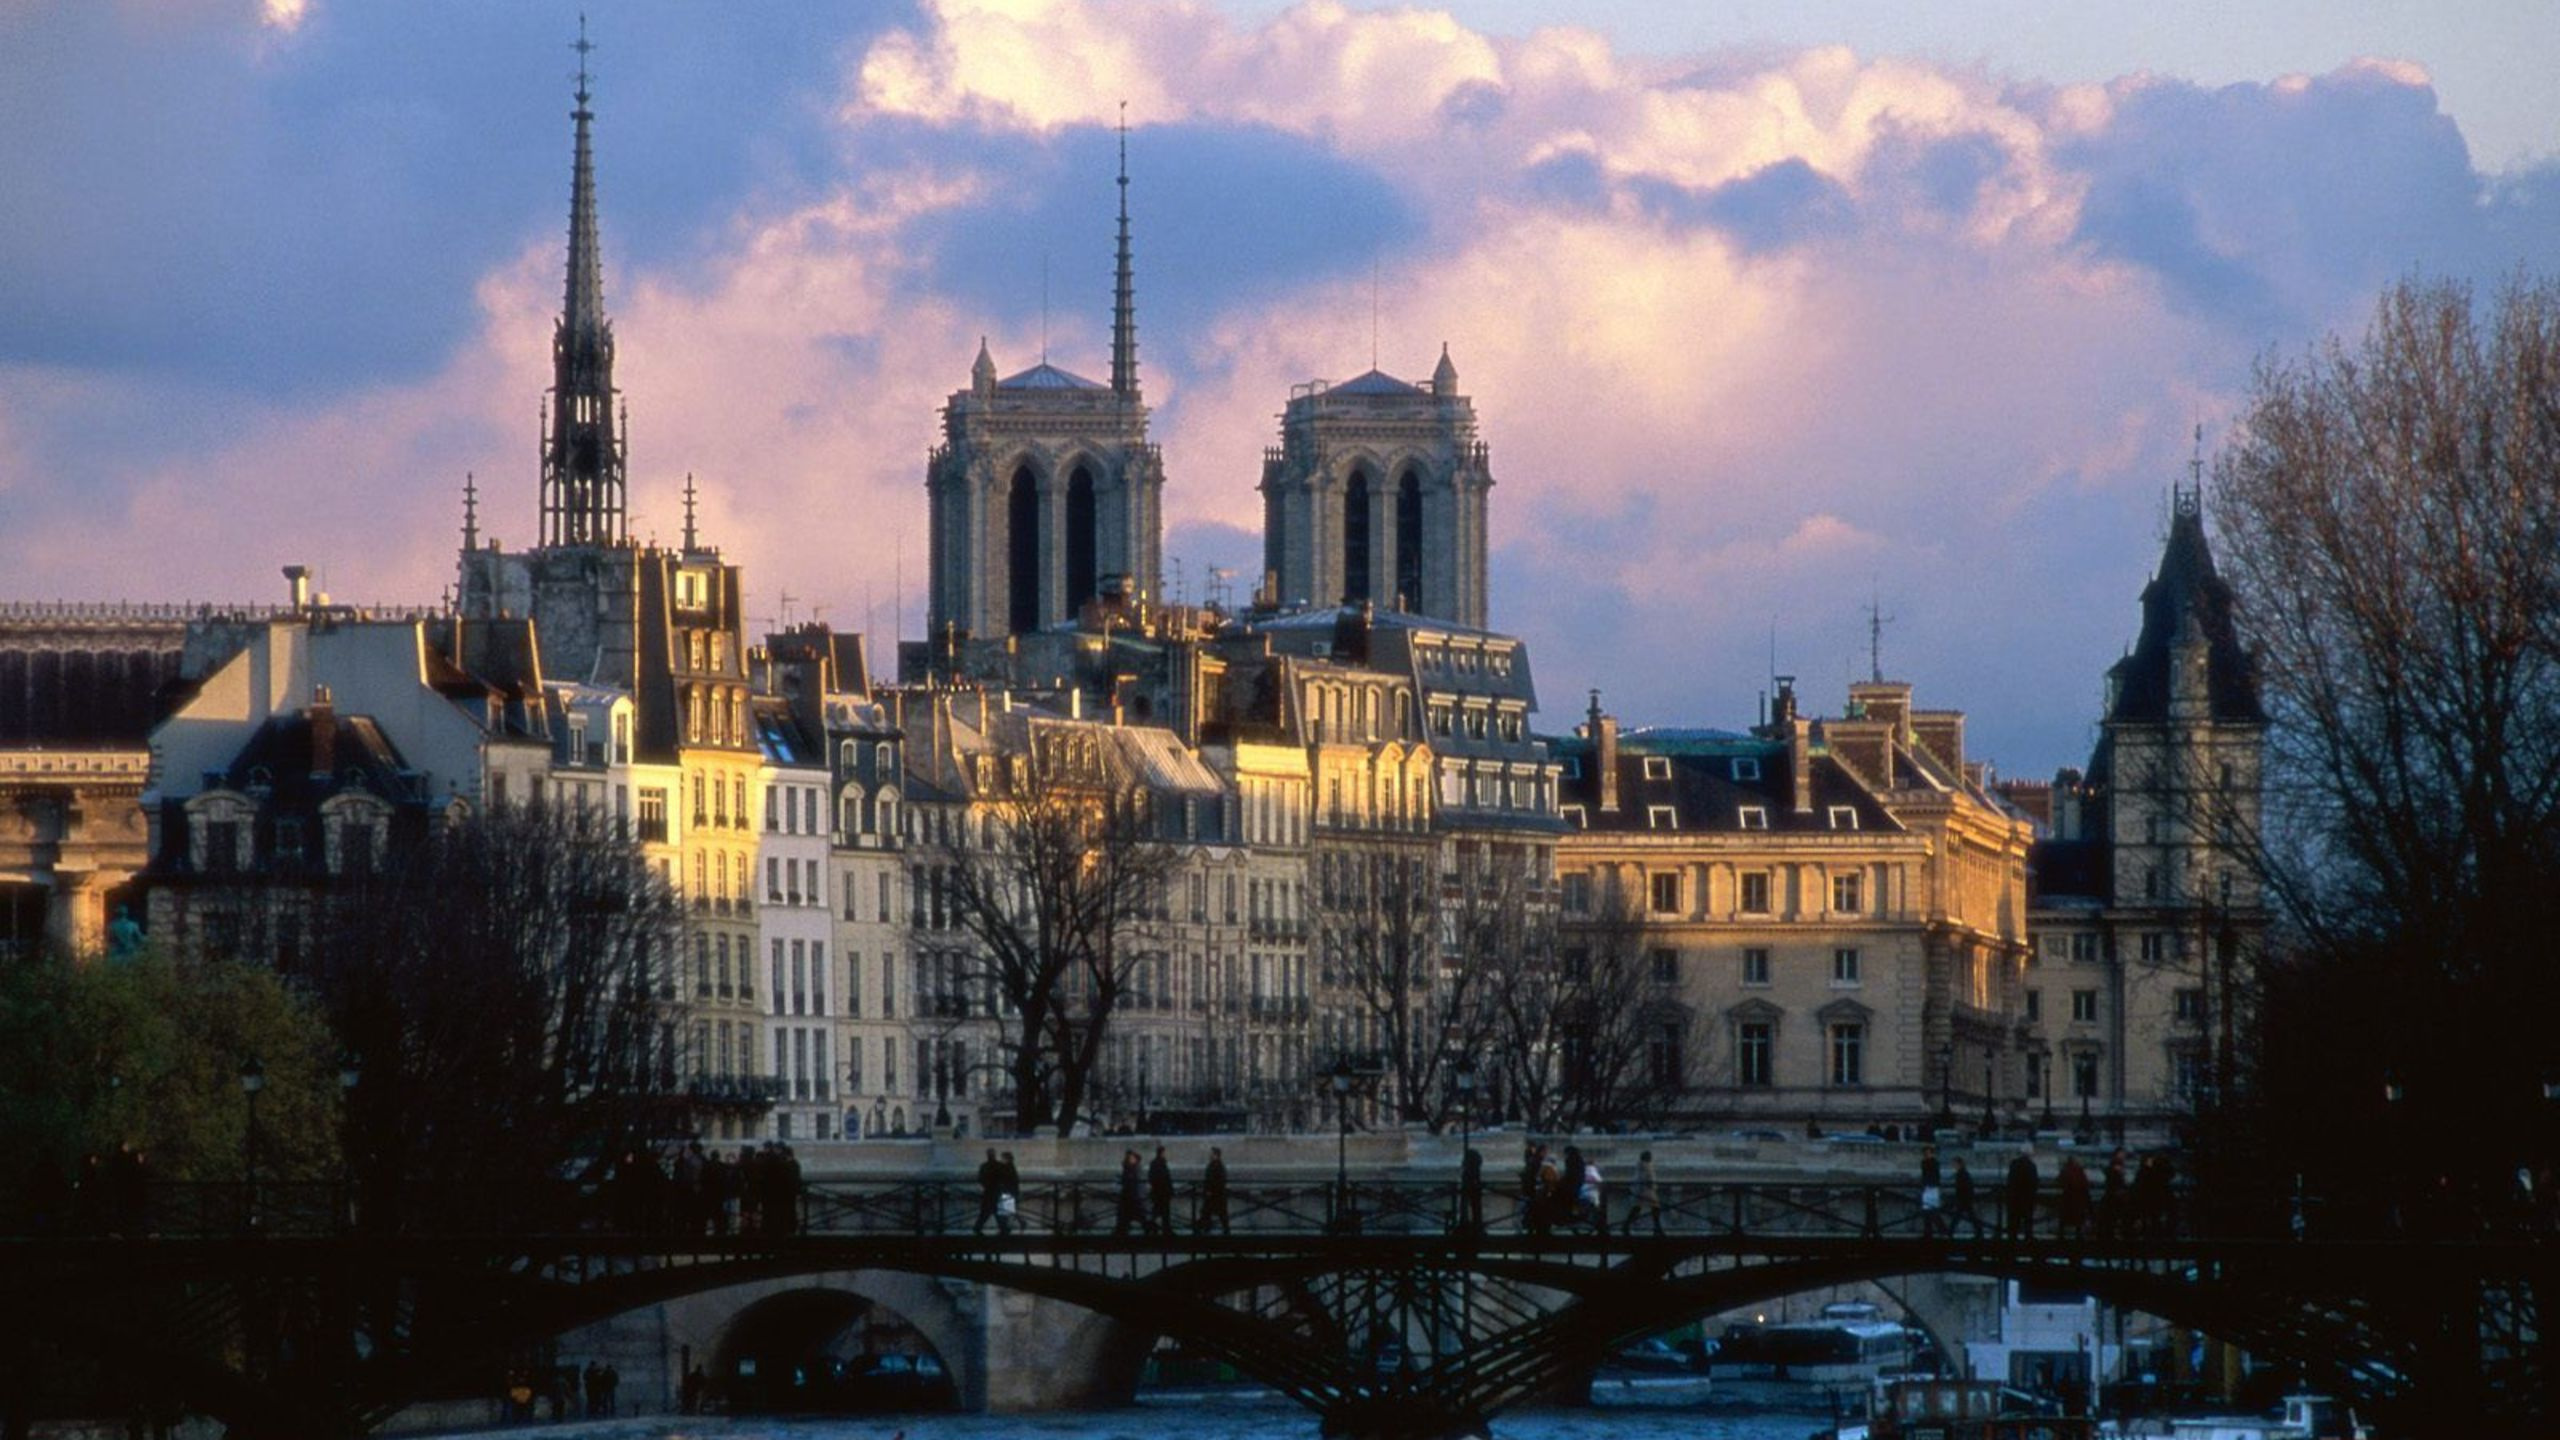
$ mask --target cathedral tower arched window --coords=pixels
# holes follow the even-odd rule
[[[1395,505],[1396,609],[1411,610],[1423,605],[1423,519],[1422,482],[1416,471],[1408,466],[1397,487]]]
[[[1066,602],[1068,614],[1076,613],[1087,600],[1098,595],[1097,555],[1099,539],[1094,477],[1088,467],[1079,463],[1073,471],[1067,487],[1066,506]]]
[[[1043,548],[1040,533],[1040,503],[1036,481],[1028,465],[1016,469],[1008,491],[1008,628],[1018,633],[1033,630],[1039,626],[1040,562]]]
[[[1345,488],[1343,502],[1344,587],[1343,600],[1354,604],[1372,598],[1372,559],[1371,488],[1367,471],[1357,470]]]

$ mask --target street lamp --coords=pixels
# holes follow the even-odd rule
[[[362,1079],[361,1059],[351,1051],[341,1055],[338,1074],[341,1089],[340,1220],[342,1227],[352,1228],[355,1214],[353,1175],[353,1154],[357,1132],[352,1112],[356,1090]]]
[[[1951,1040],[1942,1042],[1938,1050],[1939,1069],[1941,1084],[1940,1129],[1952,1129],[1954,1125],[1952,1109],[1952,1089],[1954,1077],[1955,1052],[1953,1044]]]
[[[1478,1177],[1470,1171],[1472,1102],[1477,1076],[1473,1057],[1461,1057],[1453,1073],[1461,1126],[1461,1194],[1459,1212],[1460,1223],[1472,1229],[1480,1224],[1476,1186]]]
[[[1994,1108],[1994,1092],[1996,1081],[1996,1066],[1997,1052],[1995,1047],[1986,1046],[1985,1053],[1984,1115],[1982,1128],[1985,1135],[1989,1135],[1995,1127]]]
[[[1337,1109],[1338,1133],[1334,1228],[1341,1230],[1348,1228],[1350,1214],[1347,1169],[1347,1139],[1349,1128],[1348,1096],[1352,1085],[1353,1073],[1347,1057],[1338,1058],[1330,1074],[1329,1081]]]
[[[266,1082],[263,1064],[253,1055],[244,1060],[237,1075],[246,1105],[246,1125],[244,1136],[245,1219],[248,1227],[255,1228],[258,1223],[257,1202],[257,1146],[258,1142],[257,1099]]]

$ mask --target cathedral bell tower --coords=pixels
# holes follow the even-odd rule
[[[1139,384],[1124,120],[1120,133],[1119,199],[1110,382],[1098,384],[1048,361],[1001,379],[983,340],[967,388],[953,393],[944,410],[944,441],[931,452],[926,476],[930,518],[930,632],[937,642],[955,633],[989,640],[1074,620],[1085,603],[1108,592],[1154,598],[1161,566],[1161,457],[1147,435],[1148,414]]]
[[[1457,390],[1457,372],[1445,347],[1428,386],[1402,380],[1375,368],[1339,385],[1310,382],[1295,388],[1283,413],[1281,446],[1266,451],[1263,481],[1266,570],[1275,600],[1285,608],[1365,603],[1480,629],[1488,625],[1486,533],[1491,477],[1488,446],[1478,439],[1473,404]]]

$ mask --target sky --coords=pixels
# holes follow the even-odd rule
[[[1872,663],[1969,717],[1970,750],[2021,777],[2085,760],[2107,668],[2131,642],[2172,484],[2241,414],[2255,363],[2361,328],[2377,288],[2412,272],[2479,283],[2560,260],[2560,96],[2546,83],[2552,9],[2519,3],[2066,4],[1463,0],[1440,8],[1265,0],[913,0],[910,4],[711,6],[590,3],[606,291],[629,409],[635,532],[673,541],[687,474],[701,483],[703,534],[747,566],[749,614],[916,636],[924,617],[924,461],[983,336],[1006,373],[1038,361],[1107,374],[1115,121],[1128,104],[1142,377],[1165,462],[1167,588],[1248,592],[1260,570],[1258,467],[1291,384],[1382,368],[1422,379],[1446,343],[1492,450],[1493,623],[1528,640],[1550,730],[1573,724],[1591,687],[1626,724],[1749,726],[1774,669],[1827,712]],[[291,562],[352,603],[433,603],[452,582],[464,476],[477,478],[483,530],[517,546],[535,537],[537,415],[562,283],[577,5],[546,0],[0,0],[0,600],[275,600]]]

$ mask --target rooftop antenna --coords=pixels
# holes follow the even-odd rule
[[[697,489],[694,474],[688,471],[683,494],[684,513],[683,536],[684,551],[691,552],[698,550],[696,515]]]
[[[476,476],[467,470],[464,497],[463,547],[466,552],[479,549],[479,538],[476,511],[477,503]]]
[[[1868,610],[1868,622],[1870,645],[1871,680],[1880,682],[1885,678],[1881,669],[1881,635],[1883,626],[1894,618],[1882,613],[1879,599],[1871,589],[1871,601]]]
[[[1373,255],[1372,296],[1372,369],[1377,370],[1379,363],[1380,303],[1380,260]]]
[[[571,46],[579,55],[579,66],[577,76],[578,87],[576,97],[582,106],[589,100],[589,79],[586,62],[587,55],[595,47],[586,35],[586,17],[582,10],[579,16],[579,37]]]
[[[1050,261],[1049,253],[1044,250],[1042,260],[1041,360],[1043,366],[1049,362]]]
[[[801,597],[794,597],[786,588],[779,591],[779,602],[781,610],[781,628],[786,631],[791,628],[793,619],[792,607]]]
[[[2199,514],[2201,509],[2203,427],[2200,421],[2194,426],[2194,438],[2190,464],[2190,482],[2184,494],[2173,498],[2173,508],[2180,514]]]

